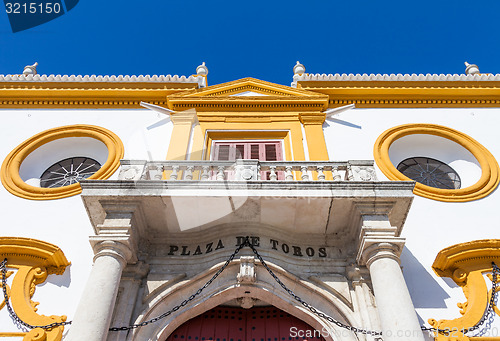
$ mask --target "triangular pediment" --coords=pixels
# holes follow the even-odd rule
[[[252,111],[265,106],[274,111],[280,108],[279,110],[289,110],[292,106],[299,110],[309,110],[307,111],[325,110],[328,105],[328,96],[311,91],[304,90],[260,80],[253,78],[244,78],[241,79],[200,89],[191,90],[179,93],[173,94],[167,97],[167,101],[170,109],[175,110],[185,110],[189,108],[195,108],[198,110],[220,110],[225,107],[231,111],[240,110],[248,110]]]

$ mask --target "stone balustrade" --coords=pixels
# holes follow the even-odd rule
[[[263,161],[242,159],[234,161],[161,161],[127,160],[122,160],[119,176],[119,180],[159,180],[182,181],[285,181],[377,181],[375,170],[371,160],[354,160],[342,162],[330,161]]]

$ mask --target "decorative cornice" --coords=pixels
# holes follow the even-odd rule
[[[252,78],[246,78],[238,80],[205,88],[177,93],[168,96],[168,107],[173,110],[178,111],[194,108],[198,111],[300,111],[315,111],[319,112],[325,110],[328,105],[328,96],[314,92],[289,87],[259,80]],[[246,91],[250,91],[262,94],[265,96],[231,96]]]
[[[201,85],[202,79],[203,77],[192,76],[166,75],[138,75],[140,76],[132,75],[117,75],[119,76],[111,75],[52,75],[39,74],[33,75],[19,75],[0,75],[0,82],[118,82],[145,82],[168,83],[195,83]]]
[[[355,103],[357,108],[368,107],[491,107],[500,105],[500,75],[368,75],[304,75],[294,77],[296,86],[301,89],[322,93],[329,96],[329,107],[335,107]]]
[[[214,97],[228,96],[246,91],[251,91],[272,96],[295,96],[318,97],[323,97],[321,94],[278,84],[249,77],[216,85],[211,86],[204,88],[177,94],[178,95],[172,97]],[[254,98],[263,96],[247,96]]]
[[[156,76],[151,77],[147,76],[67,76],[22,76],[17,75],[13,76],[0,76],[0,108],[140,108],[140,102],[142,101],[166,107],[166,97],[171,94],[197,88],[201,86],[198,81],[200,77]]]
[[[377,81],[391,82],[398,81],[413,81],[411,82],[422,81],[430,82],[443,81],[500,81],[500,74],[476,74],[472,75],[460,74],[385,74],[310,74],[306,73],[301,75],[294,75],[293,79],[298,82],[309,81],[368,81],[372,82]]]
[[[432,267],[435,272],[440,276],[453,278],[454,272],[459,268],[464,269],[469,271],[478,267],[486,269],[491,269],[491,261],[495,260],[498,263],[500,263],[500,239],[487,239],[485,240],[478,240],[454,245],[444,249],[438,253]]]
[[[28,238],[16,237],[0,237],[0,259],[8,258],[8,264],[25,265],[29,265],[35,267],[45,267],[51,273],[62,274],[69,263],[61,249],[55,245],[42,241]]]

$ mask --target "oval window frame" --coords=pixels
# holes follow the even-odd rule
[[[393,142],[402,137],[415,134],[432,135],[444,138],[453,141],[469,151],[477,160],[481,169],[481,178],[474,184],[464,188],[451,190],[435,188],[416,182],[414,190],[414,194],[431,199],[446,202],[464,202],[471,201],[483,198],[490,194],[498,185],[500,180],[499,175],[499,167],[497,162],[493,155],[483,146],[478,142],[469,136],[454,129],[444,126],[433,124],[405,124],[388,129],[381,134],[376,141],[374,147],[374,159],[382,173],[390,180],[413,181],[397,170],[396,166],[392,164],[389,155],[389,149]]]
[[[87,179],[102,180],[109,178],[119,167],[124,154],[124,147],[122,142],[118,136],[109,130],[98,126],[78,124],[53,128],[44,131],[33,136],[22,143],[9,153],[2,164],[1,171],[1,180],[5,188],[11,193],[19,197],[32,200],[51,200],[69,197],[81,193],[82,189],[79,183],[57,188],[44,188],[29,185],[22,180],[19,174],[19,170],[24,159],[31,153],[41,146],[58,139],[73,137],[87,137],[97,139],[107,146],[108,153],[108,157],[106,161],[99,170]]]

